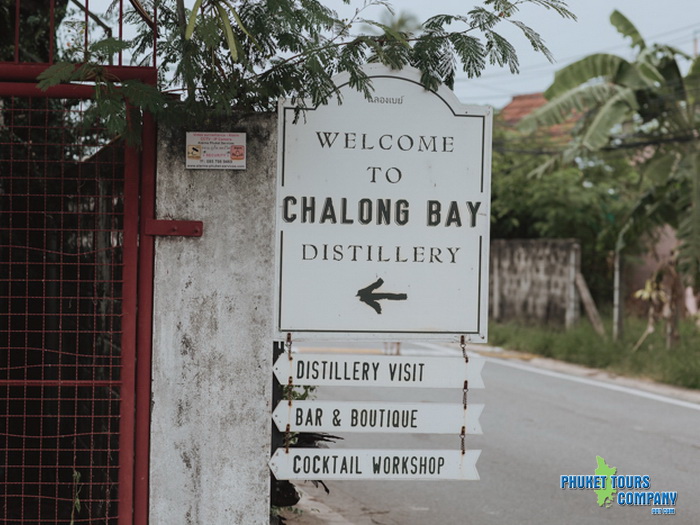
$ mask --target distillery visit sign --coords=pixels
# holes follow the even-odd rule
[[[360,339],[457,341],[464,335],[467,341],[486,342],[487,329],[490,198],[491,108],[464,105],[444,86],[434,92],[423,89],[417,70],[392,71],[380,66],[370,66],[365,70],[372,81],[373,90],[370,98],[350,87],[347,78],[337,78],[342,104],[334,101],[298,112],[291,100],[280,102],[276,234],[276,333],[292,333],[295,339]]]
[[[439,388],[462,388],[466,379],[471,388],[483,388],[484,384],[481,375],[484,359],[471,359],[468,363],[460,357],[410,356],[370,355],[340,355],[297,353],[290,357],[286,354],[280,354],[273,366],[273,372],[280,384],[324,386]]]

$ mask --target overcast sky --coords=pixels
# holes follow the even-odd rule
[[[609,20],[612,12],[617,9],[634,24],[648,43],[661,43],[677,47],[690,55],[694,55],[696,39],[700,49],[700,0],[569,0],[567,4],[577,17],[577,21],[562,18],[554,12],[526,3],[515,18],[525,23],[540,34],[554,56],[555,62],[550,64],[543,55],[532,51],[529,43],[511,24],[504,24],[499,32],[506,36],[517,49],[520,62],[520,73],[514,76],[507,70],[490,66],[479,79],[458,78],[455,87],[456,94],[465,104],[488,104],[500,109],[508,103],[514,95],[541,92],[549,86],[556,71],[564,66],[593,53],[610,52],[628,59],[634,58],[627,41],[614,29]],[[437,13],[464,14],[482,1],[470,0],[388,0],[398,14],[404,11],[415,15],[421,21]],[[372,0],[351,0],[351,7],[346,6],[341,0],[320,0],[329,7],[338,11],[343,16],[350,16],[355,9]],[[384,8],[375,7],[367,11],[366,17],[381,21]],[[101,6],[102,11],[112,0],[91,0],[91,6]],[[184,0],[190,8],[195,0]],[[684,66],[686,72],[689,62]]]
[[[480,79],[472,80],[465,78],[459,79],[455,87],[456,94],[466,104],[487,104],[500,108],[507,104],[513,95],[543,91],[549,86],[556,70],[585,56],[598,52],[610,52],[629,59],[633,57],[627,40],[622,37],[609,22],[610,14],[617,9],[634,24],[648,43],[661,43],[677,47],[691,55],[694,53],[694,39],[700,40],[700,0],[569,0],[568,7],[577,15],[577,21],[560,18],[555,12],[532,6],[522,10],[517,18],[541,34],[557,62],[551,65],[543,55],[532,52],[529,43],[514,32],[503,32],[517,48],[520,61],[520,75],[512,75],[506,70],[490,67]],[[472,8],[476,2],[460,0],[392,0],[392,4],[397,12],[405,11],[416,14],[421,21],[435,13],[452,13],[465,12]],[[353,0],[355,5],[361,5],[363,0]]]

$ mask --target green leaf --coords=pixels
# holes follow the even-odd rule
[[[568,9],[567,2],[563,0],[531,0],[531,3],[553,10],[557,13],[564,18],[575,20],[577,19],[576,15]]]
[[[216,7],[219,13],[221,22],[223,26],[231,56],[234,62],[239,62],[239,45],[236,37],[233,31],[230,20],[226,11],[220,4],[216,4]]]
[[[167,100],[157,87],[145,83],[139,80],[127,80],[122,83],[121,92],[124,98],[132,105],[143,109],[153,114],[158,114],[166,104]]]
[[[632,42],[632,47],[638,47],[640,51],[646,48],[645,42],[638,30],[623,14],[616,10],[610,15],[610,20],[613,25],[618,31],[621,34],[625,37],[631,38]]]
[[[632,64],[615,55],[601,53],[588,56],[558,71],[552,84],[544,93],[546,98],[552,99],[569,90],[594,79],[605,78],[610,82],[624,84],[633,87],[642,87],[646,85]]]
[[[672,154],[658,155],[645,164],[642,170],[643,175],[655,184],[662,184],[673,173],[675,165],[677,161],[675,153]]]
[[[551,126],[564,123],[575,116],[575,112],[583,113],[598,104],[603,104],[619,91],[619,87],[605,83],[586,84],[570,90],[537,109],[522,119],[517,126],[522,132],[533,132],[539,125],[546,126]]]
[[[45,92],[50,87],[72,80],[74,73],[78,67],[77,64],[65,62],[58,62],[48,68],[38,75],[37,79],[41,81],[38,84],[38,88]]]
[[[628,89],[620,89],[617,94],[599,108],[593,120],[586,130],[582,140],[583,146],[590,150],[595,150],[599,149],[608,143],[613,127],[628,118],[637,108],[637,103],[633,91]]]
[[[90,53],[105,56],[110,56],[129,49],[132,47],[133,43],[129,41],[126,41],[111,37],[105,38],[90,45]]]
[[[700,55],[694,59],[684,80],[685,90],[688,95],[689,103],[693,106],[700,105]]]
[[[486,31],[487,42],[486,49],[489,60],[492,65],[497,64],[501,66],[507,65],[511,73],[519,73],[519,65],[517,55],[515,50],[510,42],[494,31]]]
[[[687,275],[691,277],[696,285],[700,279],[700,152],[697,151],[693,154],[685,157],[684,168],[690,181],[690,190],[689,209],[681,221],[679,231],[682,242],[680,253],[680,262]]]
[[[468,12],[471,19],[470,26],[481,31],[487,31],[492,29],[492,28],[504,19],[497,14],[479,7],[478,7]]]
[[[410,47],[404,35],[399,31],[385,24],[369,20],[365,20],[364,22],[369,25],[376,27],[382,30],[385,38],[390,38],[393,44],[397,44],[402,45],[406,47]]]
[[[197,15],[202,3],[202,0],[196,0],[193,6],[186,29],[185,34],[185,39],[190,40],[193,34],[196,22]]]
[[[423,24],[424,29],[429,31],[433,31],[442,30],[445,26],[450,24],[456,21],[464,21],[463,17],[459,17],[455,15],[439,14],[427,19]]]
[[[554,62],[554,57],[546,46],[540,35],[528,26],[521,22],[516,20],[510,20],[510,22],[521,30],[523,34],[528,40],[535,51],[543,53],[549,62]]]
[[[239,27],[248,37],[258,49],[262,51],[262,49],[253,35],[246,27],[242,21],[236,9],[226,0],[224,0],[231,10],[232,16],[233,14],[234,19]]]
[[[647,62],[643,62],[638,65],[638,70],[640,73],[642,75],[652,83],[656,83],[662,86],[665,82],[665,77],[651,64]]]

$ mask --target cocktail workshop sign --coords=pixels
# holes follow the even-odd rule
[[[378,65],[366,68],[374,89],[369,99],[349,86],[347,78],[337,78],[342,101],[309,108],[298,116],[291,101],[280,103],[276,249],[276,332],[293,334],[294,339],[413,339],[455,341],[464,335],[468,341],[485,342],[487,334],[491,136],[492,116],[490,108],[462,105],[447,87],[428,92],[420,83],[417,70],[392,71]]]

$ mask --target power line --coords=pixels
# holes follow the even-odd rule
[[[560,69],[567,66],[560,63],[566,62],[568,66],[569,64],[584,58],[588,56],[612,50],[623,46],[621,45],[614,48],[607,48],[585,54],[575,55],[562,59],[557,63],[548,63],[530,66],[526,66],[520,69],[516,76],[506,71],[500,70],[496,72],[482,75],[480,77],[472,78],[459,77],[455,79],[455,82],[469,82],[481,79],[488,79],[503,78],[507,77],[516,79],[520,77],[524,77],[529,75],[538,74],[542,72],[548,72],[553,69]],[[681,43],[692,43],[693,39],[689,38]],[[665,43],[662,45],[670,45],[670,43]]]
[[[467,84],[476,89],[490,91],[490,94],[469,94],[461,95],[460,99],[467,100],[482,99],[486,96],[500,95],[504,98],[511,97],[520,90],[515,89],[515,85],[532,80],[532,75],[552,75],[559,69],[566,67],[560,63],[571,63],[593,54],[613,51],[628,46],[627,42],[605,48],[586,54],[572,56],[559,60],[557,64],[544,64],[522,67],[517,75],[504,71],[500,71],[492,73],[487,73],[475,78],[466,78],[459,75],[455,80],[455,87]],[[699,23],[693,23],[646,37],[645,42],[651,42],[670,34],[678,35],[678,33],[700,27]],[[680,44],[692,43],[694,39],[686,35],[674,38],[671,42],[662,43],[676,48]],[[483,81],[490,82],[502,78],[509,78],[509,88],[496,87],[491,83],[485,85]]]

